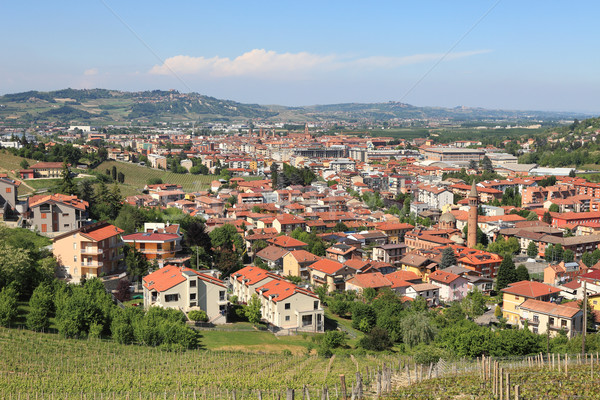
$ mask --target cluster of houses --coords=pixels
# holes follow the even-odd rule
[[[583,268],[580,258],[600,246],[600,185],[569,176],[569,170],[543,170],[534,165],[517,164],[516,157],[495,148],[470,148],[478,142],[457,142],[445,147],[426,139],[403,140],[337,135],[314,136],[307,125],[304,132],[280,135],[272,128],[249,129],[242,138],[218,135],[196,137],[182,133],[114,135],[88,132],[95,142],[84,145],[86,153],[97,151],[96,140],[109,144],[108,158],[128,162],[147,156],[150,167],[167,169],[167,157],[183,156],[182,166],[189,169],[200,164],[212,172],[219,168],[228,168],[233,177],[227,181],[214,180],[208,189],[186,193],[180,185],[165,183],[145,186],[143,193],[125,198],[125,202],[138,207],[177,208],[190,215],[203,218],[209,231],[226,224],[235,226],[254,262],[222,281],[217,272],[188,269],[190,254],[182,245],[182,232],[177,224],[147,223],[141,231],[129,234],[106,222],[91,223],[88,216],[89,204],[75,196],[48,193],[18,200],[19,181],[0,174],[0,209],[3,219],[18,218],[20,224],[53,238],[53,251],[65,277],[73,280],[116,273],[123,270],[123,246],[130,245],[159,268],[143,279],[144,305],[205,310],[211,323],[225,323],[230,296],[245,304],[255,295],[260,299],[264,321],[283,330],[323,331],[323,309],[312,289],[321,285],[329,292],[391,289],[408,302],[422,296],[432,306],[463,299],[471,289],[490,294],[502,257],[477,245],[477,230],[490,240],[516,238],[524,255],[532,242],[541,258],[550,244],[573,252],[575,263],[550,264],[545,282],[518,282],[504,289],[504,316],[511,325],[527,326],[538,333],[565,329],[572,335],[581,331],[581,316],[572,304],[558,304],[558,298],[581,299],[581,282],[586,280],[590,299],[599,302],[595,268]],[[280,167],[285,163],[312,170],[320,179],[308,185],[289,184],[284,188],[273,187],[270,172],[274,163]],[[473,166],[486,158],[504,179],[469,184],[446,174],[478,172]],[[62,163],[39,163],[19,172],[21,179],[61,176]],[[326,246],[317,255],[310,251],[311,245],[291,236],[298,231],[316,235]],[[409,211],[416,226],[385,210],[404,209],[403,198],[411,198]],[[497,205],[508,191],[521,195],[521,204]],[[370,207],[359,195],[379,196],[386,207]],[[455,265],[444,265],[443,250],[451,249],[456,259]],[[555,185],[543,186],[543,172],[557,177]],[[65,140],[87,134],[79,129],[63,135]],[[535,144],[527,139],[520,145],[526,150]],[[301,281],[298,286],[285,279],[290,275]],[[535,219],[522,217],[524,209],[534,214]],[[258,180],[248,180],[247,175],[260,175]]]

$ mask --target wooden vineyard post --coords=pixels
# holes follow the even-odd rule
[[[560,353],[558,353],[557,356],[557,362],[558,368],[558,372],[561,373],[561,364]]]
[[[409,363],[405,364],[406,372],[409,386],[410,384],[411,386],[411,380],[410,369],[408,364]]]
[[[504,388],[503,381],[503,368],[500,368],[499,373],[499,387],[498,385],[500,396],[500,400],[503,400],[503,391],[504,393],[503,386]]]
[[[341,388],[342,399],[346,400],[347,399],[346,392],[346,387],[345,376],[344,374],[340,374]]]
[[[508,372],[506,372],[505,382],[506,396],[506,400],[510,400],[510,373]]]
[[[565,373],[568,377],[568,356],[566,353],[565,358]]]
[[[519,385],[515,385],[514,392],[515,390],[515,395],[514,399],[516,400],[520,400],[520,387]]]
[[[327,385],[325,385],[322,390],[321,400],[328,400],[328,390]]]
[[[288,388],[286,392],[286,400],[294,400],[294,389],[292,389]]]

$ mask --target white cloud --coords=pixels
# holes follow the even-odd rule
[[[254,49],[235,58],[222,57],[216,56],[211,58],[180,55],[166,59],[162,65],[155,65],[148,73],[156,75],[170,75],[174,73],[185,75],[207,75],[216,77],[249,76],[263,76],[267,77],[280,76],[289,77],[291,73],[300,74],[306,72],[341,70],[348,68],[356,68],[389,69],[411,64],[415,64],[437,60],[445,55],[436,53],[420,54],[398,57],[388,57],[378,56],[359,58],[342,57],[335,55],[318,55],[305,52],[295,53],[279,53],[262,49]],[[446,54],[444,60],[451,60],[490,52],[490,50],[477,50]]]
[[[98,70],[97,68],[91,68],[84,71],[84,73],[85,76],[92,76],[97,75],[99,71]]]

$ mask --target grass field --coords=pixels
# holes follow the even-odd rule
[[[125,181],[124,185],[120,185],[122,193],[126,195],[127,189],[139,192],[143,189],[149,179],[154,178],[160,178],[165,183],[177,184],[182,185],[184,191],[194,191],[205,190],[209,187],[211,182],[218,177],[214,175],[205,175],[177,174],[170,172],[163,171],[133,164],[113,161],[107,161],[97,166],[96,171],[103,173],[108,169],[112,169],[113,166],[116,166],[118,172],[122,172],[125,176]]]
[[[392,354],[346,356],[338,355],[332,359],[323,358],[306,352],[295,355],[286,354],[282,351],[271,352],[259,338],[239,336],[237,341],[231,336],[230,341],[246,348],[246,342],[251,340],[254,345],[264,347],[260,352],[194,350],[181,353],[164,351],[156,348],[119,344],[96,339],[86,340],[64,339],[55,334],[36,333],[25,330],[0,328],[0,394],[1,398],[42,398],[42,394],[56,398],[98,399],[102,398],[129,399],[193,399],[195,394],[205,399],[226,397],[232,389],[236,389],[238,398],[256,397],[256,390],[275,395],[275,391],[281,394],[287,388],[299,389],[307,384],[311,389],[311,396],[318,397],[324,384],[330,387],[331,398],[335,398],[340,374],[345,374],[348,388],[353,384],[357,370],[365,373],[367,368],[372,371],[383,364],[396,365],[401,357]],[[291,338],[277,338],[272,340],[303,342],[311,340],[299,336]],[[202,343],[208,336],[203,332]]]
[[[9,172],[13,170],[17,171],[21,169],[20,163],[26,158],[15,156],[11,153],[6,150],[0,150],[0,172],[4,173],[8,173],[14,177],[18,177]],[[37,163],[37,161],[32,159],[26,159],[30,165]]]

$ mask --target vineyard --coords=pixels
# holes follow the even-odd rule
[[[319,357],[313,354],[293,355],[279,353],[255,353],[199,350],[180,353],[163,351],[155,348],[122,345],[112,342],[96,340],[66,340],[54,334],[34,333],[30,331],[0,328],[0,398],[23,398],[88,398],[144,399],[169,398],[227,398],[235,391],[237,398],[255,398],[259,389],[265,397],[284,395],[287,388],[300,389],[306,385],[312,396],[319,397],[323,387],[328,385],[331,397],[341,396],[340,374],[345,374],[349,389],[353,385],[357,371],[362,372],[366,386],[371,381],[375,371],[385,363],[389,365],[398,364],[400,357],[392,354],[351,356],[337,355],[329,359]]]
[[[103,173],[114,166],[117,168],[118,172],[122,172],[125,176],[125,182],[121,187],[129,188],[129,191],[126,190],[122,193],[136,192],[140,192],[151,178],[160,178],[166,183],[177,184],[182,186],[184,191],[189,192],[203,190],[207,190],[213,180],[219,177],[212,175],[175,174],[175,173],[158,170],[130,163],[111,161],[106,161],[99,165],[96,170]]]

